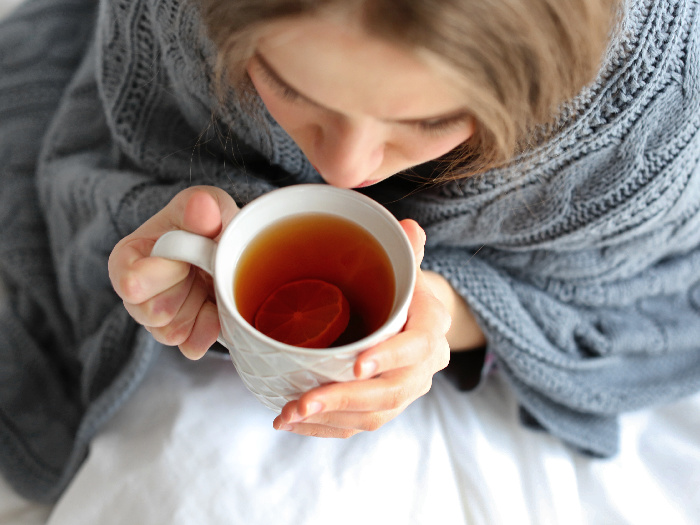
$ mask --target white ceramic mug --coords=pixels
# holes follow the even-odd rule
[[[151,255],[189,262],[212,274],[221,325],[219,342],[228,349],[236,369],[249,390],[266,406],[278,412],[289,401],[297,398],[306,391],[325,383],[352,380],[354,363],[357,355],[400,331],[405,323],[415,284],[416,266],[410,242],[397,220],[381,205],[358,192],[319,184],[307,184],[281,188],[259,197],[240,210],[229,224],[217,243],[207,238],[182,231],[167,232],[156,242]],[[306,213],[323,213],[342,217],[364,228],[379,242],[389,257],[395,280],[393,305],[387,321],[376,331],[353,343],[328,349],[307,349],[281,343],[257,331],[238,311],[234,295],[234,280],[241,255],[252,240],[270,225],[282,219]]]

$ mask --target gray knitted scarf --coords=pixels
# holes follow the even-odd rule
[[[27,0],[0,28],[0,269],[8,291],[0,311],[0,467],[10,483],[25,497],[53,502],[70,481],[86,454],[89,441],[141,381],[159,346],[130,319],[109,283],[106,260],[115,243],[164,206],[179,191],[193,184],[213,184],[228,190],[241,205],[277,186],[322,181],[295,145],[260,106],[255,119],[241,110],[233,93],[220,105],[212,94],[213,47],[203,36],[195,6],[178,0],[68,0]],[[631,0],[598,79],[572,102],[554,138],[506,168],[465,180],[437,185],[411,185],[399,177],[371,189],[398,217],[413,217],[427,230],[428,242],[424,267],[444,274],[469,303],[488,339],[488,349],[519,399],[523,421],[553,434],[578,449],[602,457],[618,451],[618,414],[679,397],[700,389],[700,34],[697,0]]]

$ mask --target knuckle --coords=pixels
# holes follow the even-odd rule
[[[155,327],[151,327],[150,326],[149,331],[151,335],[157,342],[162,344],[165,345],[170,346],[166,339],[163,335],[161,331],[161,329]]]
[[[181,324],[171,328],[168,334],[168,338],[171,342],[171,346],[178,346],[186,342],[189,338],[192,331],[193,325],[191,324]]]
[[[150,325],[164,327],[171,323],[181,309],[181,303],[171,298],[155,298],[143,304],[144,315],[148,318]]]
[[[436,372],[445,368],[449,364],[450,356],[450,349],[448,341],[444,334],[437,335],[435,334],[430,334],[424,333],[424,344],[427,350],[428,354],[432,359],[436,366]]]
[[[139,304],[146,299],[144,296],[143,291],[138,274],[132,271],[125,271],[117,280],[118,285],[116,291],[124,301],[134,304]]]
[[[441,335],[439,336],[432,334],[425,334],[426,343],[425,343],[428,350],[428,355],[433,359],[440,356],[444,353],[444,345],[446,341],[445,337]]]
[[[451,326],[452,322],[452,318],[448,309],[443,302],[433,295],[430,300],[433,305],[435,312],[437,324],[437,330],[441,335],[445,335],[449,330]]]
[[[452,320],[451,316],[446,306],[442,302],[438,300],[439,304],[439,310],[441,321],[443,325],[442,328],[442,332],[445,333],[449,330],[450,326],[451,326]]]
[[[363,430],[372,432],[380,429],[385,423],[384,418],[377,414],[373,414],[368,416],[366,421],[363,427]]]
[[[438,367],[436,371],[443,370],[449,365],[451,356],[451,352],[449,344],[444,337],[440,345],[442,346],[441,350],[438,354]]]
[[[333,404],[334,410],[339,411],[348,411],[351,407],[351,397],[347,395],[342,395],[337,398]]]
[[[433,355],[433,349],[434,345],[433,338],[432,334],[425,331],[420,331],[418,335],[420,338],[419,344],[421,348],[422,348],[426,355]]]
[[[388,399],[388,404],[387,409],[396,409],[404,405],[408,397],[406,389],[403,384],[398,384],[391,388],[389,392]]]
[[[174,316],[161,309],[156,309],[151,307],[147,307],[142,310],[143,317],[145,320],[145,324],[158,328],[164,329],[169,325],[172,320]]]
[[[443,358],[439,361],[438,365],[438,369],[437,371],[443,370],[448,367],[448,366],[450,362],[451,354],[448,347],[447,351],[443,353]]]
[[[430,376],[425,383],[418,396],[419,397],[423,396],[429,393],[432,387],[433,383],[433,378],[434,377]]]
[[[440,331],[442,336],[446,336],[450,329],[452,325],[452,317],[446,314],[444,318],[442,326]]]
[[[164,326],[166,327],[153,328],[151,333],[158,342],[168,346],[178,346],[186,341],[189,334],[185,334],[183,330],[174,329],[169,326]]]

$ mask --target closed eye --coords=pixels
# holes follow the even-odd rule
[[[267,83],[274,89],[275,89],[282,98],[290,102],[298,102],[303,100],[312,104],[313,105],[318,105],[299,93],[282,79],[259,53],[254,54],[255,60]]]
[[[388,122],[411,126],[428,135],[439,136],[450,132],[465,125],[469,122],[470,118],[469,114],[465,111],[460,111],[444,117],[440,117],[427,119],[405,120],[392,120]],[[291,103],[296,103],[303,102],[315,107],[332,111],[311,99],[300,93],[281,78],[278,74],[260,53],[255,53],[254,57],[257,65],[267,83],[285,100]]]
[[[421,120],[410,123],[421,131],[430,134],[439,135],[448,133],[463,126],[469,122],[469,116],[466,114],[462,114],[440,119]]]

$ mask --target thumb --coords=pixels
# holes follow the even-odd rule
[[[170,224],[170,228],[165,228],[165,231],[175,228],[211,238],[215,238],[238,212],[238,208],[233,199],[229,194],[220,188],[212,186],[199,186],[186,189],[176,196],[162,212]]]
[[[415,257],[416,265],[420,267],[424,254],[424,250],[426,239],[426,235],[424,231],[418,223],[411,219],[403,219],[400,223],[406,234],[412,247]]]
[[[181,225],[182,229],[197,234],[211,238],[215,237],[222,231],[222,214],[217,201],[208,191],[198,189],[189,196],[185,204]]]

